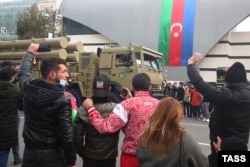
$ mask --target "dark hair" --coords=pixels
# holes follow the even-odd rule
[[[120,93],[123,87],[119,82],[114,81],[110,81],[111,91],[112,92],[115,94],[119,94],[120,96]]]
[[[16,74],[16,72],[14,68],[10,66],[5,66],[5,67],[1,69],[0,74],[0,80],[7,81],[9,81],[11,78],[12,77]]]
[[[110,101],[114,102],[115,103],[119,103],[124,100],[121,96],[121,94],[123,90],[123,86],[119,83],[115,81],[111,81],[110,83],[111,89],[111,93],[110,91],[109,97]]]
[[[13,66],[12,62],[8,60],[5,61],[4,60],[1,66],[1,68],[5,67],[6,66]]]
[[[139,90],[145,91],[149,90],[149,88],[151,84],[151,80],[149,76],[145,73],[141,73],[137,74],[133,77],[132,82],[132,84],[134,88],[137,91],[141,91]]]
[[[48,75],[50,71],[52,71],[56,72],[60,69],[59,66],[60,64],[64,64],[66,67],[66,61],[64,59],[57,57],[45,57],[42,61],[41,65],[40,66],[41,73],[43,78],[45,79]]]

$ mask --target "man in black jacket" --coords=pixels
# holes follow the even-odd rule
[[[14,165],[16,165],[21,164],[22,160],[19,153],[19,143],[18,143],[14,146],[12,146],[12,151],[14,159]],[[19,66],[16,66],[14,71],[14,67],[12,62],[8,60],[6,60],[2,62],[1,68],[8,67],[8,66],[12,68],[12,72],[13,71],[13,69],[15,74],[17,70],[18,72]],[[17,131],[19,131],[20,119],[20,112],[19,110],[22,110],[22,98],[20,98],[19,105],[19,106],[17,117]],[[14,76],[14,80],[13,82],[11,81],[13,83],[15,83],[19,80],[15,77],[17,76]],[[9,75],[12,73],[7,74]]]
[[[76,124],[81,124],[84,128],[84,136],[85,140],[82,153],[79,153],[83,160],[83,167],[116,167],[116,157],[118,156],[118,152],[119,130],[113,133],[106,134],[102,134],[97,131],[91,123],[89,119],[87,109],[82,106],[79,108],[76,120]],[[95,77],[93,81],[93,94],[92,98],[94,105],[98,110],[103,118],[108,117],[115,107],[116,103],[112,102],[113,98],[111,100],[109,96],[111,90],[110,81],[106,75],[101,74]]]
[[[0,75],[0,166],[2,167],[6,167],[7,165],[9,154],[11,147],[16,146],[18,142],[18,141],[17,118],[19,102],[21,98],[20,92],[19,91],[16,86],[17,85],[12,84],[14,80],[14,76],[16,72],[12,67],[8,66],[1,68]]]
[[[74,167],[75,163],[76,157],[73,139],[73,128],[70,117],[71,117],[71,105],[69,99],[64,94],[64,85],[60,84],[66,83],[67,77],[69,77],[66,66],[65,60],[57,57],[47,57],[42,60],[40,68],[42,79],[32,79],[32,66],[36,56],[39,44],[31,44],[28,48],[27,52],[24,56],[22,60],[18,75],[18,78],[21,85],[21,92],[23,97],[24,105],[25,121],[23,133],[25,147],[24,151],[22,167],[44,166],[49,167]]]
[[[247,144],[249,139],[250,123],[250,86],[248,81],[247,81],[245,68],[242,63],[237,62],[232,65],[226,72],[225,79],[226,83],[225,87],[218,88],[206,82],[204,82],[198,71],[195,67],[201,59],[202,57],[200,53],[196,53],[188,60],[187,73],[191,82],[198,91],[211,102],[214,104],[214,110],[212,114],[211,114],[209,126],[210,130],[210,137],[211,153],[209,156],[209,165],[212,167],[217,167],[217,155],[215,149],[214,151],[213,142],[217,142],[217,135],[223,140],[225,138],[235,136],[243,140]]]

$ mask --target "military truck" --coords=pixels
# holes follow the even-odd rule
[[[98,48],[96,52],[84,52],[83,45],[81,42],[73,43],[69,43],[67,39],[63,37],[50,39],[46,38],[42,39],[8,41],[0,42],[0,65],[5,60],[11,60],[14,64],[18,65],[23,55],[31,42],[50,45],[52,51],[38,53],[37,58],[37,65],[33,69],[33,76],[39,78],[41,77],[39,68],[41,59],[46,56],[57,56],[66,59],[68,68],[71,73],[72,82],[70,91],[78,98],[85,97],[92,97],[92,82],[94,77],[99,74],[105,74],[113,81],[119,82],[123,86],[132,89],[131,81],[134,75],[141,72],[147,73],[150,77],[152,82],[152,94],[161,92],[162,76],[158,60],[163,58],[163,54],[145,47],[130,43],[129,43],[128,47],[110,47]]]

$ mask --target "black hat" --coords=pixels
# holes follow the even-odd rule
[[[247,145],[244,141],[237,137],[233,136],[231,137],[227,137],[222,140],[221,146],[221,150],[224,151],[247,151],[248,149]]]
[[[246,82],[247,80],[245,68],[243,64],[239,62],[237,62],[233,64],[227,71],[225,77],[225,81],[228,83]]]
[[[99,75],[95,77],[93,81],[93,92],[94,92],[93,96],[96,97],[106,97],[109,93],[110,82],[107,76],[103,75]]]

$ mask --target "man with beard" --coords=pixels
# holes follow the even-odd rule
[[[49,167],[75,167],[76,156],[75,152],[73,136],[73,127],[71,121],[71,105],[69,100],[64,93],[65,88],[64,87],[67,81],[68,74],[65,60],[57,57],[45,57],[41,63],[40,68],[42,79],[36,79],[32,78],[32,67],[40,44],[31,43],[27,52],[23,57],[18,74],[18,79],[20,83],[23,100],[23,106],[25,117],[25,121],[23,135],[25,146],[23,157],[22,167],[29,167],[33,166],[40,167],[44,166]]]

